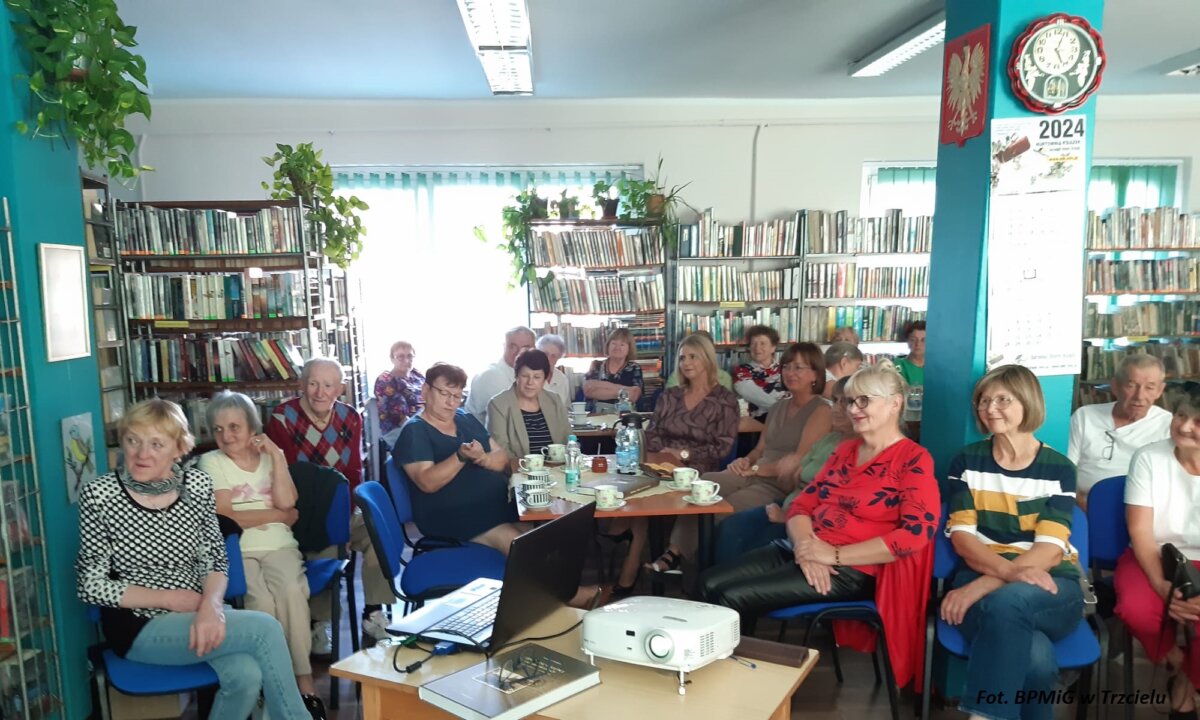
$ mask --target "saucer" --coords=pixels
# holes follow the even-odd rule
[[[552,501],[542,504],[537,504],[523,503],[524,507],[528,509],[543,509],[548,508],[554,503]]]
[[[690,491],[691,489],[690,484],[685,487],[678,486],[673,483],[668,482],[667,485],[671,490],[676,491],[688,492],[690,498]]]
[[[606,506],[596,503],[596,509],[604,511],[616,510],[623,507],[627,504],[626,500],[622,499],[617,504],[610,506]]]
[[[683,499],[687,503],[699,506],[709,506],[720,502],[724,499],[719,495],[715,495],[713,498],[706,502],[699,501],[689,494],[684,496]]]

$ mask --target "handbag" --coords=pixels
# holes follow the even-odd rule
[[[1200,594],[1200,570],[1193,565],[1180,550],[1170,543],[1165,543],[1161,549],[1161,554],[1164,576],[1171,584],[1172,592],[1178,590],[1185,601]]]

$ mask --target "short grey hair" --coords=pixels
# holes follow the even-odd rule
[[[328,357],[318,356],[314,356],[306,361],[302,368],[299,379],[302,385],[307,382],[312,371],[316,366],[324,364],[333,367],[337,369],[340,383],[345,383],[345,374],[343,366],[337,359]]]
[[[862,395],[873,395],[885,397],[895,395],[907,396],[907,385],[894,364],[889,360],[885,359],[871,366],[865,366],[851,376],[845,390],[847,396]]]
[[[844,341],[839,341],[831,344],[825,351],[825,364],[827,369],[834,366],[843,360],[848,359],[861,362],[863,359],[863,354],[859,348],[852,343]]]
[[[506,342],[519,334],[527,334],[532,337],[536,338],[536,334],[529,328],[525,326],[517,326],[508,330],[505,334],[505,338]]]
[[[537,339],[535,347],[540,350],[544,351],[547,346],[553,346],[557,348],[560,354],[566,354],[566,345],[564,340],[559,334],[545,334]]]
[[[206,408],[206,420],[210,431],[215,425],[215,419],[220,413],[226,410],[239,410],[243,412],[249,429],[254,435],[262,432],[262,421],[257,407],[249,397],[241,393],[224,390],[213,396]]]
[[[1161,359],[1156,356],[1144,353],[1136,353],[1131,355],[1127,355],[1119,364],[1114,375],[1114,381],[1122,383],[1127,381],[1131,370],[1140,369],[1155,368],[1165,376],[1165,368]]]

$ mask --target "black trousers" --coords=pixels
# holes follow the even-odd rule
[[[734,561],[711,568],[700,577],[700,586],[704,601],[736,609],[740,616],[743,634],[752,635],[757,617],[772,611],[797,605],[821,602],[874,599],[875,578],[850,567],[836,567],[838,574],[831,576],[831,590],[823,596],[810,585],[795,562],[792,551],[773,543],[742,555]]]

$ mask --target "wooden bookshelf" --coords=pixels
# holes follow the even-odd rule
[[[298,380],[275,381],[242,380],[207,382],[134,382],[135,390],[146,391],[188,393],[207,393],[226,388],[236,390],[240,392],[255,391],[276,391],[294,394],[298,391]]]
[[[205,332],[213,333],[264,332],[278,332],[307,329],[310,319],[302,316],[291,317],[211,320],[176,320],[131,318],[128,322],[133,328],[150,327],[158,334],[185,334]]]

